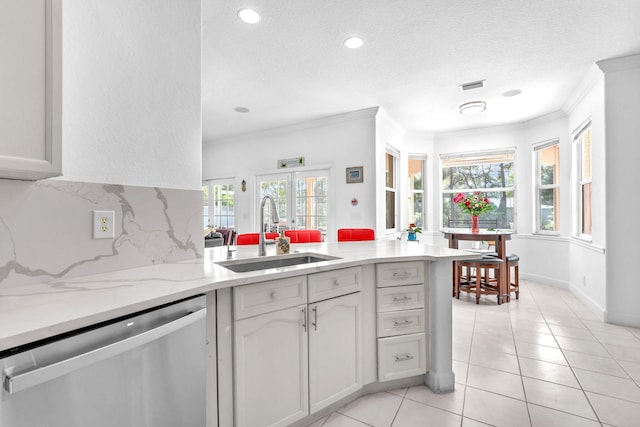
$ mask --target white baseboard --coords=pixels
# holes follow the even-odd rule
[[[570,286],[569,290],[583,303],[602,321],[607,322],[606,317],[606,310],[598,304],[590,297],[584,293],[581,289],[575,286]]]
[[[557,287],[564,289],[570,289],[570,285],[568,281],[560,280],[550,277],[537,274],[530,273],[526,273],[521,271],[519,277],[522,279],[534,281],[540,283]]]
[[[632,315],[628,314],[605,311],[604,314],[604,321],[608,323],[625,326],[640,328],[640,315]]]

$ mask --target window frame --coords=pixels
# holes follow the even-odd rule
[[[589,212],[591,219],[591,234],[584,233],[584,217],[585,205],[583,195],[583,188],[588,184],[593,192],[593,155],[592,122],[590,119],[585,122],[574,132],[572,137],[573,153],[573,164],[574,170],[573,179],[574,183],[573,187],[574,191],[574,218],[573,237],[586,241],[591,242],[593,237],[593,213],[592,196],[589,201]],[[590,176],[586,179],[582,179],[584,159],[584,147],[585,139],[583,138],[588,131],[590,134],[590,143],[589,162]]]
[[[552,236],[560,235],[560,225],[554,224],[554,230],[543,230],[541,222],[541,212],[542,208],[541,201],[541,192],[544,190],[557,190],[558,199],[553,202],[559,201],[559,195],[561,191],[560,176],[560,143],[559,139],[553,139],[547,141],[541,142],[533,145],[533,179],[534,187],[533,191],[534,203],[534,210],[533,214],[534,220],[534,234],[554,235]],[[542,184],[542,177],[540,171],[541,167],[540,158],[540,154],[543,150],[555,146],[558,148],[558,170],[557,174],[558,178],[554,184]],[[553,203],[554,215],[560,216],[560,207]]]
[[[509,228],[505,228],[498,225],[499,229],[508,230],[516,232],[517,226],[517,189],[516,180],[517,176],[516,169],[517,161],[516,157],[517,153],[517,147],[502,147],[488,150],[478,150],[454,153],[441,153],[439,165],[439,179],[440,193],[439,202],[440,206],[441,228],[447,228],[449,224],[445,224],[444,199],[447,194],[454,195],[458,193],[462,193],[466,196],[476,191],[484,193],[513,193],[512,202],[512,220],[513,226]],[[447,160],[457,160],[464,163],[466,158],[468,162],[476,158],[484,157],[489,159],[493,157],[499,157],[501,156],[511,156],[513,165],[513,182],[510,186],[489,188],[465,188],[445,189],[443,185],[443,173],[446,168],[445,164]],[[471,164],[493,164],[496,162],[483,163],[480,162]]]
[[[422,194],[422,205],[420,213],[421,215],[421,224],[419,224],[410,218],[411,209],[408,209],[407,214],[407,225],[414,223],[419,227],[426,231],[426,199],[425,180],[427,169],[427,156],[422,154],[409,154],[407,160],[407,166],[408,184],[407,188],[408,196],[408,201],[411,202],[414,198],[415,194]],[[412,160],[421,162],[421,190],[412,189],[412,184],[411,177],[409,173],[410,169],[409,165]]]

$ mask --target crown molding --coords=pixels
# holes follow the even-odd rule
[[[597,66],[605,73],[621,71],[634,68],[640,68],[640,54],[639,54],[609,59],[596,62]]]

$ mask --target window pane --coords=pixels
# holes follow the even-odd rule
[[[442,185],[443,189],[457,190],[472,189],[483,189],[513,187],[514,183],[514,165],[512,161],[508,163],[500,163],[458,166],[443,168]]]
[[[555,231],[559,230],[559,188],[553,188],[551,189],[544,189],[540,190],[540,230],[545,231]]]
[[[386,171],[385,180],[385,184],[387,188],[395,188],[395,181],[394,160],[394,156],[388,153],[386,155],[385,167]]]
[[[409,198],[409,207],[408,205],[409,213],[409,224],[413,223],[418,227],[424,227],[423,222],[422,214],[423,210],[423,193],[412,193]]]
[[[592,157],[591,128],[586,129],[581,136],[582,140],[582,180],[589,180],[592,176]]]
[[[392,229],[396,228],[395,219],[395,192],[391,191],[386,191],[386,229]]]
[[[592,235],[592,226],[591,203],[591,182],[582,186],[582,233],[588,235]]]
[[[423,190],[422,172],[423,164],[423,160],[419,159],[408,159],[409,179],[409,188],[412,190]]]
[[[260,202],[265,195],[273,197],[276,202],[279,219],[279,223],[274,225],[271,213],[270,202],[265,203],[263,216],[268,226],[264,229],[267,231],[272,231],[277,232],[281,225],[286,224],[287,220],[287,202],[286,179],[275,179],[277,180],[260,181]]]
[[[559,145],[553,145],[538,151],[540,170],[539,169],[540,177],[540,184],[545,185],[555,184],[559,182]]]

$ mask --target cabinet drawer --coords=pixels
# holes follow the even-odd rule
[[[350,293],[356,292],[361,290],[362,271],[362,267],[349,268],[308,275],[308,284],[309,302],[312,303],[318,301],[323,300]]]
[[[377,310],[379,313],[400,310],[424,308],[424,285],[413,285],[409,286],[382,288],[377,288]]]
[[[420,284],[424,283],[425,263],[418,261],[413,261],[409,262],[385,263],[376,265],[376,287],[384,287],[408,285],[413,284]]]
[[[236,320],[241,319],[298,305],[307,303],[307,287],[306,276],[301,276],[279,280],[270,281],[262,283],[240,286],[234,288],[234,316]]]
[[[425,332],[425,309],[418,309],[416,310],[407,310],[379,313],[377,321],[377,338],[416,333]]]
[[[426,333],[418,333],[420,334],[405,335],[396,337],[382,338],[378,339],[378,377],[379,382],[423,374],[426,372],[427,360]]]

